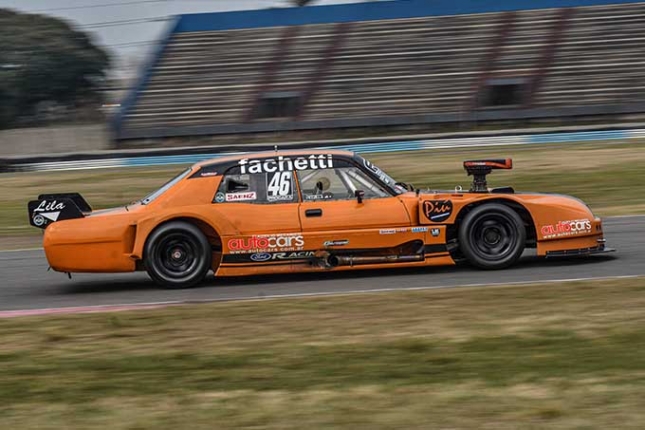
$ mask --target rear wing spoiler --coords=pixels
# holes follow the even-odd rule
[[[33,200],[28,203],[28,209],[30,225],[39,228],[44,229],[50,224],[54,222],[69,219],[82,218],[92,212],[92,208],[82,196],[78,193],[62,193],[58,194],[43,194],[38,196],[37,200]]]

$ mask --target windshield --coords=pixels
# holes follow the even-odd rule
[[[177,183],[191,173],[191,169],[189,168],[174,178],[169,181],[160,188],[143,199],[141,200],[141,204],[145,205],[151,202],[161,195],[166,191]]]
[[[391,177],[375,165],[360,156],[355,156],[367,169],[373,173],[387,186],[398,194],[405,192],[405,188],[398,186],[396,181]]]

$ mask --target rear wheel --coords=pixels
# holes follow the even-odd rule
[[[189,223],[176,221],[163,225],[155,230],[147,240],[144,253],[144,258],[146,270],[150,277],[159,284],[167,288],[188,288],[196,286],[204,280],[210,268],[212,260],[212,253],[210,245],[203,233],[195,226]]]
[[[460,249],[471,265],[484,269],[502,269],[514,264],[520,257],[524,249],[526,240],[526,229],[521,218],[513,209],[501,204],[490,203],[478,206],[466,215],[458,231]]]

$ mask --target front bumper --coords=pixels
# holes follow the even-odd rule
[[[598,239],[599,244],[597,246],[585,248],[563,250],[549,251],[546,252],[546,258],[554,257],[577,256],[585,256],[611,253],[616,251],[616,249],[607,247],[605,246],[604,239]]]

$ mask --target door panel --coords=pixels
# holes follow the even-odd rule
[[[235,227],[238,234],[243,235],[275,233],[288,233],[300,231],[300,225],[298,211],[299,207],[299,203],[262,204],[240,203],[228,203],[224,204],[213,204],[213,209],[224,215]]]
[[[401,201],[396,196],[376,199],[367,199],[359,204],[356,199],[349,200],[327,201],[306,201],[300,204],[300,221],[303,232],[339,231],[356,230],[379,229],[402,227],[409,227],[411,223],[407,210]]]

